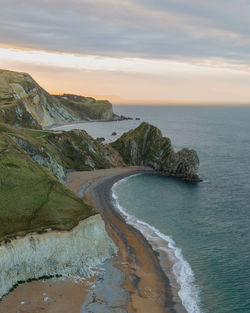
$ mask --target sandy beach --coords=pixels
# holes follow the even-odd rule
[[[76,281],[69,279],[64,279],[56,278],[54,279],[34,281],[29,283],[22,284],[9,294],[5,296],[0,304],[0,313],[67,313],[80,313],[80,309],[87,295],[90,288],[91,281],[87,279]]]
[[[82,197],[90,204],[93,205],[102,216],[106,224],[106,228],[109,234],[119,248],[118,260],[117,263],[119,268],[125,275],[123,286],[130,294],[130,300],[127,306],[128,312],[152,312],[156,313],[165,312],[186,312],[180,303],[174,301],[177,297],[174,290],[170,286],[168,279],[161,269],[157,255],[139,231],[126,224],[123,218],[113,206],[111,196],[111,188],[115,182],[127,176],[134,174],[148,172],[148,170],[141,167],[125,167],[123,168],[116,168],[104,170],[98,170],[91,172],[75,172],[69,174],[67,186]]]
[[[46,281],[37,281],[21,285],[4,298],[0,306],[0,313],[18,312],[23,313],[76,313],[85,312],[102,313],[110,312],[151,313],[186,312],[178,300],[175,293],[161,267],[157,255],[149,244],[139,231],[128,225],[112,204],[111,195],[111,188],[115,182],[130,175],[149,171],[141,167],[123,167],[85,172],[74,172],[69,174],[66,185],[100,213],[104,219],[107,231],[119,249],[118,256],[104,265],[106,274],[102,274],[93,282],[86,280],[75,282],[68,279],[62,280],[51,279]],[[44,297],[49,297],[50,301],[44,301]]]

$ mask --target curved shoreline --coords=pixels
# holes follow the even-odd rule
[[[51,124],[53,125],[43,127],[45,131],[46,130],[55,130],[56,132],[56,128],[60,127],[64,127],[71,126],[77,124],[93,123],[106,122],[116,122],[128,120],[132,120],[128,118],[124,118],[126,119],[112,119],[108,120],[106,119],[88,120],[79,120],[63,123]]]
[[[117,182],[131,175],[143,173],[155,173],[150,169],[136,166],[115,168],[85,172],[73,172],[68,175],[67,186],[81,197],[89,204],[93,206],[96,212],[100,214],[105,223],[106,232],[118,248],[118,255],[113,257],[103,264],[106,274],[102,274],[102,265],[99,269],[101,272],[95,276],[93,288],[89,286],[81,284],[77,285],[69,281],[49,280],[46,284],[42,281],[26,283],[18,287],[14,292],[9,294],[1,308],[21,308],[24,298],[29,308],[39,312],[40,308],[51,310],[53,306],[53,312],[68,313],[68,308],[72,307],[71,311],[77,313],[89,309],[94,313],[104,312],[141,313],[188,313],[183,306],[175,288],[170,285],[169,279],[161,266],[158,252],[154,251],[151,244],[138,229],[128,224],[113,202],[112,195],[112,186]],[[44,303],[41,297],[44,292],[55,295],[54,302]],[[74,296],[72,297],[72,288],[74,288]],[[65,291],[62,299],[62,290]]]
[[[69,180],[68,187],[76,192],[90,204],[92,204],[95,208],[102,216],[105,222],[107,231],[119,249],[117,267],[124,272],[125,276],[123,287],[130,295],[130,300],[126,309],[131,313],[136,312],[152,313],[173,312],[183,313],[187,311],[182,305],[176,291],[170,285],[169,280],[161,266],[158,253],[152,249],[151,245],[142,234],[139,230],[128,224],[113,203],[112,196],[112,186],[117,182],[129,176],[142,173],[152,173],[152,171],[141,167],[128,167],[126,168],[121,168],[93,171],[92,179],[83,172],[77,172],[69,174]]]

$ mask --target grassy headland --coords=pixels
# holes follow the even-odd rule
[[[0,240],[6,238],[24,234],[33,231],[41,231],[47,228],[66,229],[70,228],[76,224],[80,219],[88,217],[94,213],[90,207],[58,181],[49,170],[35,162],[28,154],[24,152],[16,142],[11,137],[11,133],[8,132],[8,127],[1,126],[0,131]],[[42,131],[33,132],[34,141],[37,137],[42,135]],[[31,130],[23,130],[23,134]]]

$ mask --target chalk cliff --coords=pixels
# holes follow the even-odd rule
[[[109,101],[98,101],[92,98],[83,97],[74,95],[53,96],[44,90],[29,74],[9,71],[5,70],[0,70],[0,122],[4,122],[12,125],[33,128],[37,128],[48,127],[54,124],[60,124],[68,122],[83,120],[101,119],[108,120],[118,118],[113,112],[112,105]]]
[[[92,268],[116,253],[116,247],[107,234],[101,217],[81,199],[60,183],[65,177],[68,170],[88,170],[127,165],[143,165],[152,167],[158,172],[166,175],[180,177],[192,181],[200,181],[197,172],[199,161],[196,151],[185,148],[178,152],[174,151],[169,138],[163,137],[159,129],[147,123],[142,123],[139,127],[124,134],[112,144],[106,145],[88,135],[85,131],[75,130],[69,132],[44,130],[41,128],[56,123],[61,123],[83,119],[115,119],[111,105],[108,101],[99,102],[94,99],[71,95],[55,96],[50,95],[43,89],[27,74],[0,70],[0,242],[0,298],[19,282],[44,276],[63,275],[90,275]]]
[[[101,153],[85,132],[82,136],[76,133],[70,134],[59,133],[58,139],[53,132],[36,129],[23,129],[0,123],[0,272],[0,298],[19,282],[44,276],[65,275],[91,275],[91,269],[116,253],[116,248],[106,232],[103,220],[91,207],[57,180],[51,172],[58,174],[65,171],[64,165],[71,160],[74,165],[74,158],[81,160],[80,150],[82,149],[82,158],[93,155],[93,162],[103,162]]]
[[[24,237],[6,243],[2,243],[0,247],[0,298],[7,293],[15,285],[19,282],[46,276],[65,275],[79,275],[90,276],[93,272],[93,268],[116,254],[117,249],[105,230],[104,223],[100,215],[94,215],[80,222],[79,225],[70,231],[61,232],[55,231],[42,234],[29,234]]]

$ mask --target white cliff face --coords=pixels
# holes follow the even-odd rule
[[[90,276],[94,267],[116,254],[117,249],[113,242],[106,232],[104,223],[100,215],[96,215],[83,220],[74,230],[61,232],[57,231],[40,234],[29,234],[22,238],[14,240],[9,243],[0,245],[0,298],[6,294],[14,285],[20,281],[25,281],[29,279],[55,275],[79,275]]]
[[[40,147],[36,147],[23,139],[12,135],[12,139],[30,156],[34,161],[43,166],[48,168],[58,179],[61,183],[65,181],[66,175],[65,171],[62,165],[57,162],[42,146]]]
[[[26,109],[37,122],[42,126],[48,126],[52,125],[56,123],[63,123],[73,121],[77,119],[74,115],[70,113],[52,96],[48,94],[30,77],[26,75],[23,75],[23,81],[31,84],[36,87],[32,89],[25,88],[27,89],[25,90],[21,83],[11,83],[9,84],[13,91],[13,96],[17,99],[22,100],[24,104]]]
[[[110,109],[107,110],[103,112],[101,119],[108,120],[114,119],[113,118],[114,115],[112,106],[111,105]]]
[[[55,96],[48,94],[29,74],[0,70],[0,119],[4,122],[18,126],[28,126],[34,128],[49,127],[54,124],[58,124],[82,120],[92,120],[99,119],[110,120],[115,118],[112,107],[112,104],[107,101],[96,101],[95,99],[91,98],[73,95]],[[72,105],[72,101],[76,106]],[[5,115],[7,111],[8,116]]]

